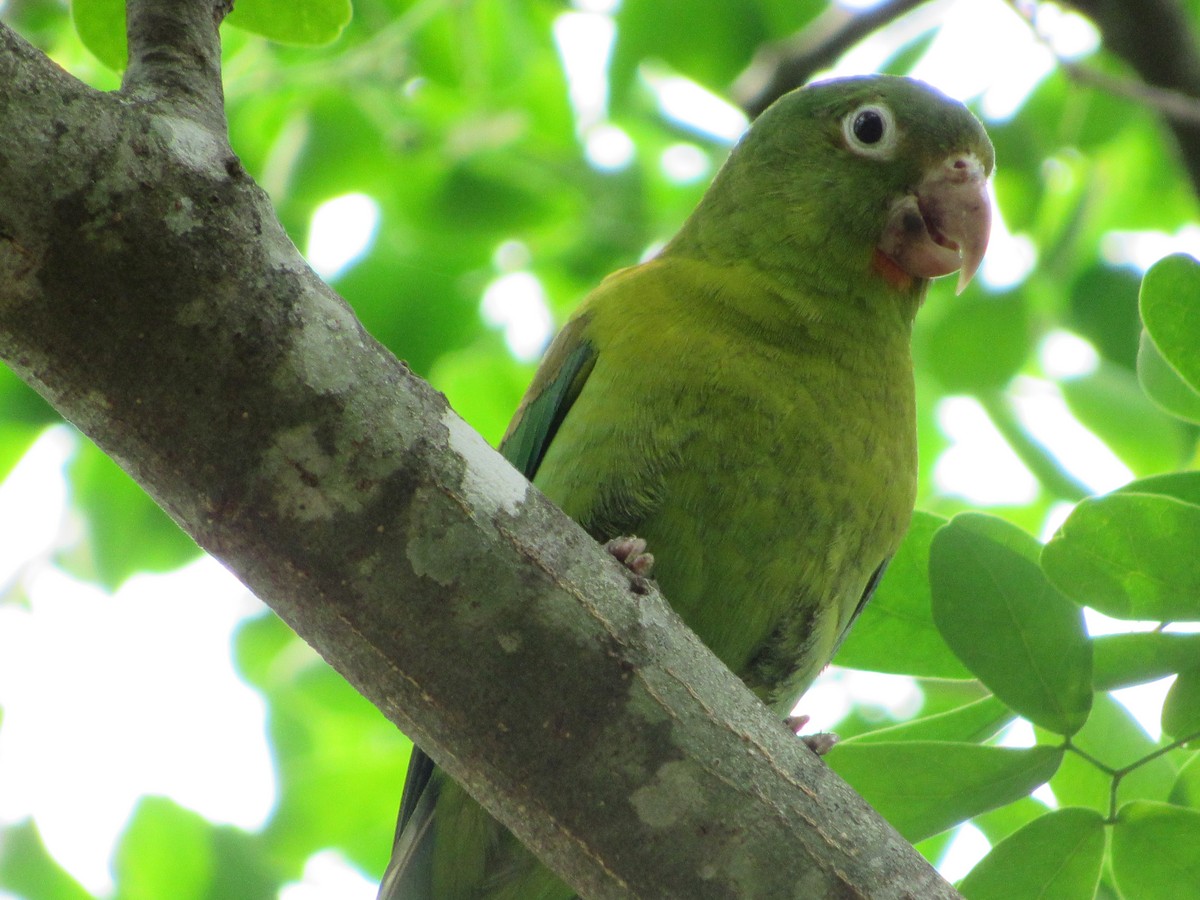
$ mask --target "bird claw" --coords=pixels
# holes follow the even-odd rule
[[[644,578],[649,576],[654,563],[654,558],[652,554],[645,552],[647,545],[645,540],[632,536],[623,536],[608,541],[604,546],[606,551],[625,566],[634,575]]]
[[[810,717],[805,715],[786,717],[785,724],[792,732],[796,734],[807,747],[818,756],[823,756],[833,748],[839,740],[838,735],[828,732],[824,732],[806,735],[799,735],[799,731],[808,723]]]

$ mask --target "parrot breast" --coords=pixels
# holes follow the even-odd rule
[[[908,524],[914,500],[916,473],[914,403],[907,327],[877,328],[874,336],[847,328],[844,317],[794,321],[767,340],[766,321],[788,307],[780,296],[746,296],[738,287],[727,287],[726,303],[690,305],[683,299],[716,280],[705,263],[675,259],[646,264],[605,285],[639,301],[636,311],[605,301],[603,288],[590,309],[597,362],[543,461],[534,483],[601,541],[635,532],[655,555],[655,576],[667,600],[707,645],[767,702],[784,715],[833,654],[876,571],[895,550]]]

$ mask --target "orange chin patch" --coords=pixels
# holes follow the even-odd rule
[[[890,286],[898,290],[906,290],[911,289],[914,283],[914,278],[897,264],[893,259],[884,253],[880,249],[876,248],[873,255],[872,264],[874,268]]]

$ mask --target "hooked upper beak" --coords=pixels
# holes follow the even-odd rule
[[[987,174],[981,162],[972,152],[952,155],[928,171],[913,193],[906,194],[893,203],[878,249],[906,273],[917,278],[931,278],[960,271],[956,293],[961,294],[976,272],[985,254],[990,234],[991,206],[986,187]]]

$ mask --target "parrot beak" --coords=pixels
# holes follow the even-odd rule
[[[983,258],[989,239],[991,219],[991,206],[986,187],[987,174],[981,162],[972,152],[953,155],[928,171],[913,193],[906,194],[893,203],[878,249],[902,271],[915,278],[932,278],[960,271],[956,293],[961,294],[973,277]]]

